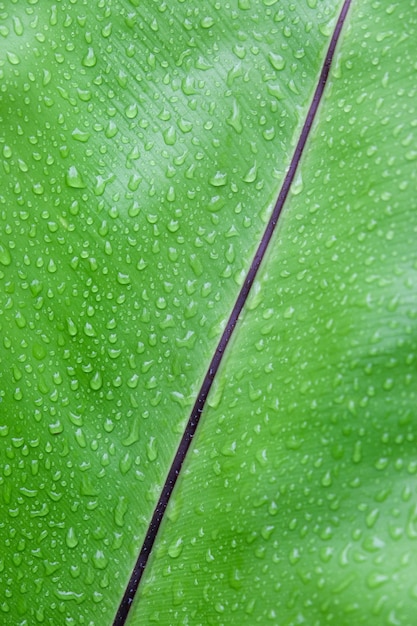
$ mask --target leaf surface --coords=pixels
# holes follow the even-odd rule
[[[129,624],[149,623],[204,624],[413,624],[416,606],[414,545],[416,534],[415,354],[417,345],[415,320],[417,265],[415,241],[417,222],[415,192],[416,124],[414,42],[416,15],[379,3],[354,5],[333,74],[333,78],[284,214],[233,343],[224,360],[203,422],[161,531],[160,540]]]
[[[2,348],[1,353],[2,514],[0,535],[4,551],[1,575],[5,624],[111,624],[198,389],[276,197],[304,120],[341,3],[213,2],[138,3],[2,3],[1,21],[2,221],[0,235]],[[283,221],[209,402],[198,438],[156,548],[157,553],[131,620],[135,623],[265,623],[294,623],[302,615],[340,615],[355,604],[358,586],[368,584],[365,608],[408,624],[413,593],[408,583],[412,561],[404,556],[413,537],[412,449],[413,353],[413,191],[414,169],[412,32],[415,25],[415,5],[405,17],[397,6],[370,8],[370,2],[356,11],[322,114]],[[391,604],[385,602],[381,586],[391,584]],[[385,530],[381,537],[371,530],[378,522]],[[339,585],[342,600],[328,600]]]

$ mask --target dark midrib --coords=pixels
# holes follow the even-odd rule
[[[275,206],[253,259],[247,275],[236,300],[223,333],[220,339],[205,376],[185,429],[155,508],[140,552],[114,620],[113,626],[120,626],[124,625],[145,569],[167,506],[196,430],[210,390],[230,339],[270,242],[296,172],[322,97],[324,92],[337,43],[352,0],[345,0],[336,24],[325,58],[311,104],[309,109],[288,170],[279,193]]]

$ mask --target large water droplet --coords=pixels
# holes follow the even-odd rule
[[[65,179],[67,186],[73,188],[82,189],[86,187],[86,184],[83,179],[80,173],[75,165],[71,165],[66,174],[66,179]]]

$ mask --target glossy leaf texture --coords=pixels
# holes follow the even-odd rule
[[[262,232],[300,131],[341,3],[311,0],[299,3],[246,0],[227,2],[22,2],[0,2],[2,183],[0,191],[1,457],[1,610],[7,624],[111,624],[199,385]],[[415,135],[413,35],[417,8],[368,2],[355,9],[314,135],[276,239],[223,368],[160,539],[131,623],[323,623],[410,623],[414,603],[412,546],[415,522],[413,476],[413,327]]]
[[[334,2],[304,3],[296,10],[267,2],[103,2],[64,1],[53,3],[20,1],[0,3],[1,32],[1,223],[0,227],[1,421],[1,589],[0,610],[9,624],[111,624],[198,388],[271,209],[307,109],[338,9]]]
[[[415,545],[417,536],[416,474],[417,226],[416,173],[417,124],[415,43],[417,6],[372,2],[354,3],[330,82],[293,190],[230,351],[225,357],[203,421],[161,531],[161,537],[129,624],[270,624],[288,625],[414,624],[417,604]]]

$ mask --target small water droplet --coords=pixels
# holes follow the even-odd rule
[[[171,126],[163,132],[163,137],[166,144],[166,145],[171,146],[175,144],[176,142],[176,131],[174,126]]]
[[[101,374],[97,370],[94,374],[90,381],[90,388],[97,391],[101,388],[103,383]]]
[[[102,550],[97,550],[92,558],[93,564],[96,569],[103,570],[107,567],[108,563],[108,560]]]
[[[35,195],[42,195],[44,192],[44,188],[42,184],[40,183],[34,183],[32,187],[32,190]]]
[[[215,175],[211,177],[209,181],[212,186],[217,187],[225,186],[227,183],[227,173],[221,172],[222,171],[217,171]]]
[[[157,455],[156,441],[155,437],[151,437],[146,447],[147,456],[149,461],[151,462],[156,461],[158,453]]]
[[[133,119],[137,116],[138,112],[138,108],[136,103],[134,103],[130,105],[125,109],[125,114],[128,119]]]
[[[211,28],[214,24],[214,19],[210,16],[206,16],[201,19],[200,24],[202,28],[207,29]]]
[[[18,65],[20,62],[20,58],[13,52],[8,51],[6,54],[8,61],[13,65]]]
[[[127,500],[125,496],[119,496],[117,504],[114,511],[114,519],[116,526],[120,527],[124,527],[124,518],[127,512],[128,508]]]
[[[82,60],[82,64],[86,67],[93,67],[97,64],[97,59],[93,48],[89,47],[87,51],[87,53]]]
[[[183,547],[183,541],[182,537],[179,538],[171,543],[168,549],[168,555],[172,558],[174,559],[179,557],[182,551]]]
[[[5,266],[6,266],[10,265],[11,261],[11,256],[9,250],[4,245],[0,243],[0,263]]]
[[[59,419],[57,421],[51,424],[49,424],[49,430],[51,434],[56,435],[62,433],[64,429],[62,424]]]
[[[86,187],[86,185],[80,173],[74,164],[68,170],[66,176],[66,182],[67,186],[73,188],[82,189]]]
[[[47,269],[49,273],[54,273],[57,271],[57,267],[53,259],[49,259]]]
[[[20,36],[22,35],[24,31],[22,22],[18,16],[13,16],[13,25],[14,31],[16,35]]]
[[[74,139],[78,141],[83,143],[87,142],[90,137],[90,133],[85,131],[80,130],[79,128],[75,128],[72,132],[71,135]]]
[[[120,271],[117,275],[117,282],[121,285],[127,285],[131,283],[131,279],[129,275],[121,272]]]
[[[78,544],[78,539],[76,535],[75,531],[73,527],[70,527],[67,532],[66,537],[66,544],[70,549],[75,548]]]
[[[283,70],[285,67],[285,60],[281,55],[271,52],[268,55],[268,59],[270,62],[273,68],[279,71]]]
[[[251,183],[255,181],[257,177],[257,164],[256,161],[252,167],[251,167],[243,178],[243,182]]]

